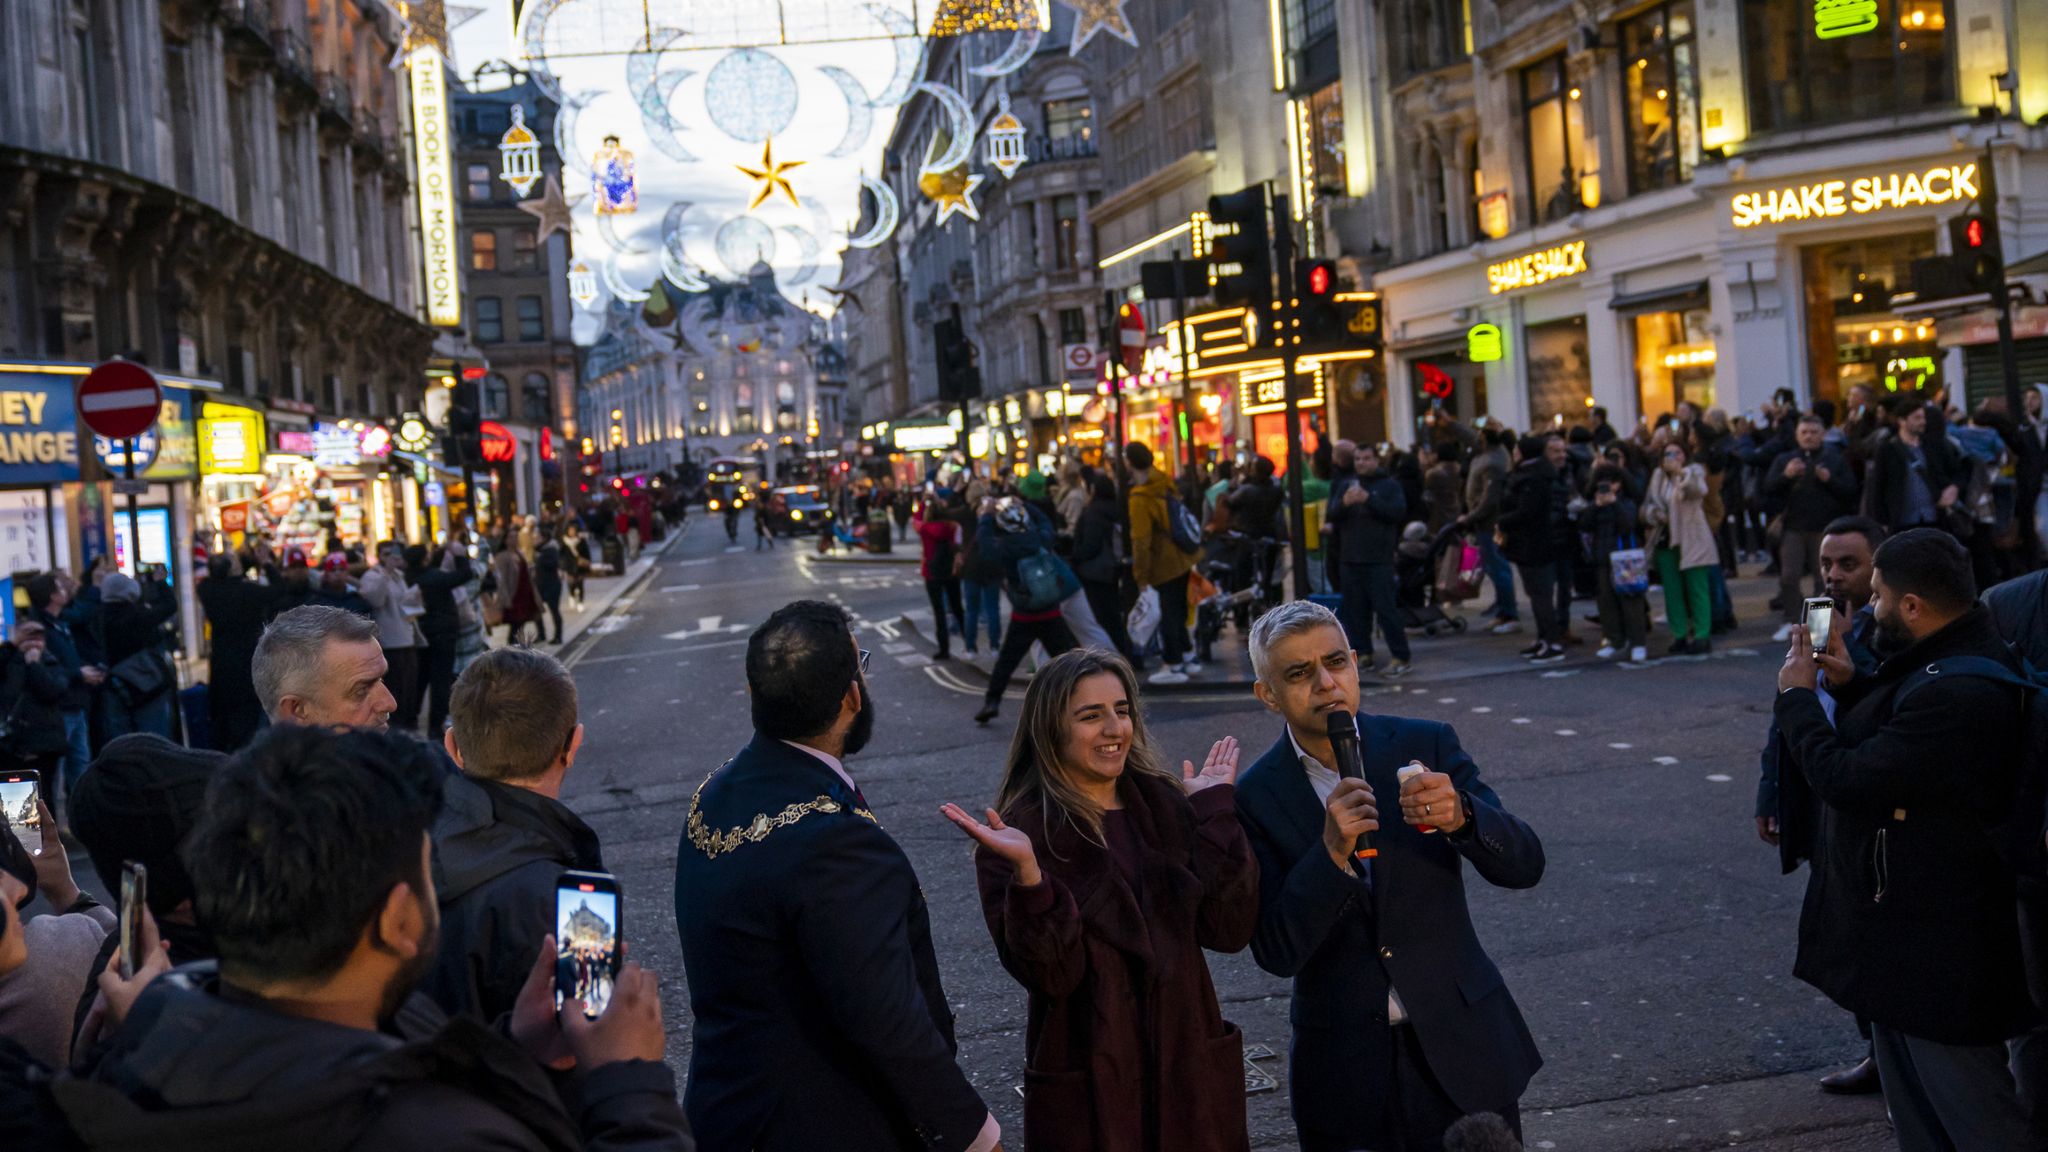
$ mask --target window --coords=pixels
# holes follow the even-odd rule
[[[1628,136],[1630,191],[1638,193],[1689,182],[1700,155],[1697,71],[1692,0],[1682,0],[1654,8],[1620,25],[1626,93],[1624,99]]]
[[[1307,98],[1306,121],[1308,151],[1306,158],[1315,185],[1323,195],[1342,197],[1348,194],[1348,175],[1345,149],[1341,83],[1333,82],[1318,90]]]
[[[1336,6],[1334,0],[1285,0],[1283,24],[1286,45],[1291,52],[1301,53],[1324,38],[1335,35],[1335,18]]]
[[[536,231],[532,229],[516,229],[514,235],[513,269],[519,271],[533,271],[537,266],[537,248]]]
[[[1147,144],[1146,122],[1143,115],[1134,115],[1113,126],[1111,132],[1111,152],[1116,164],[1115,180],[1118,185],[1127,185],[1141,178],[1151,170]]]
[[[1448,221],[1449,217],[1444,174],[1444,159],[1433,145],[1425,142],[1417,150],[1421,190],[1421,230],[1426,246],[1421,250],[1427,255],[1449,249]]]
[[[1869,15],[1868,31],[1836,32],[1825,39],[1816,33],[1818,5],[1777,0],[1743,0],[1744,56],[1751,127],[1759,132],[1875,117],[1951,105],[1955,100],[1951,47],[1946,31],[1950,16],[1944,0],[1868,0],[1858,8]]]
[[[520,296],[516,303],[516,312],[518,324],[518,340],[525,342],[538,342],[546,339],[546,331],[543,316],[543,302],[540,296]]]
[[[1549,424],[1560,415],[1567,423],[1581,420],[1591,405],[1590,362],[1588,356],[1586,318],[1579,316],[1561,320],[1524,326],[1529,388],[1529,409],[1534,427]]]
[[[1523,70],[1521,75],[1529,186],[1535,223],[1555,221],[1583,207],[1578,164],[1585,151],[1582,91],[1568,81],[1564,57],[1561,53]]]
[[[510,384],[502,374],[492,373],[485,377],[480,397],[482,418],[503,419],[510,415],[509,406]],[[495,305],[499,302],[495,299],[488,299],[489,304]],[[479,300],[480,307],[486,301]]]
[[[497,255],[497,239],[494,232],[484,229],[479,229],[471,231],[471,265],[473,270],[482,271],[496,271],[498,266]]]
[[[501,299],[496,297],[478,297],[475,302],[475,315],[477,323],[476,338],[479,342],[494,343],[503,341],[504,335]]]
[[[1208,146],[1204,89],[1200,73],[1192,74],[1162,90],[1159,101],[1164,113],[1164,136],[1167,157],[1175,159]]]
[[[1650,419],[1674,412],[1680,401],[1691,402],[1703,412],[1715,407],[1715,349],[1711,332],[1713,314],[1705,308],[1691,307],[1680,310],[1643,313],[1634,316],[1638,412]]]
[[[1394,37],[1391,52],[1397,80],[1466,60],[1469,52],[1466,0],[1403,0],[1398,6],[1400,20],[1390,19],[1386,27],[1400,30]]]
[[[466,167],[467,198],[471,201],[485,201],[491,199],[491,182],[492,176],[490,166],[483,164],[471,164]]]
[[[1071,271],[1077,266],[1078,256],[1079,199],[1072,194],[1054,197],[1052,204],[1054,235],[1054,269],[1061,271]]]
[[[1048,101],[1043,106],[1046,140],[1053,143],[1070,140],[1092,141],[1092,107],[1086,96]]]
[[[1062,345],[1086,344],[1088,340],[1085,310],[1077,308],[1061,309],[1058,314],[1059,337]]]
[[[528,373],[523,378],[521,388],[521,419],[528,423],[536,425],[547,425],[551,423],[549,411],[551,391],[547,377],[539,373]]]
[[[1931,324],[1901,320],[1891,312],[1891,296],[1909,287],[1913,261],[1935,255],[1935,234],[1930,230],[1803,248],[1801,253],[1811,397],[1842,404],[1850,388],[1861,383],[1880,396],[1901,391],[1933,390],[1941,386],[1940,366],[1943,355]]]

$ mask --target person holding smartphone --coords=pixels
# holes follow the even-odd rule
[[[1819,557],[1822,534],[1828,523],[1853,511],[1859,487],[1852,469],[1837,451],[1824,445],[1826,428],[1819,416],[1811,414],[1798,418],[1795,447],[1778,455],[1768,468],[1763,494],[1783,508],[1778,517],[1780,536],[1777,554],[1779,565],[1779,589],[1784,620],[1772,639],[1783,644],[1802,620],[1802,598],[1819,594],[1822,585]]]
[[[17,885],[14,905],[24,908],[40,893],[52,914],[35,916],[22,925],[22,937],[29,949],[29,962],[0,985],[0,1034],[14,1039],[42,1063],[57,1068],[68,1066],[72,1055],[75,1004],[87,987],[96,954],[117,925],[115,915],[76,884],[64,845],[47,806],[38,807],[44,834],[40,853],[29,854],[4,820],[0,820],[0,865]]]

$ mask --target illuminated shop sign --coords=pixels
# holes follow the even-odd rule
[[[1566,243],[1488,266],[1487,275],[1491,292],[1495,294],[1531,287],[1582,274],[1588,271],[1585,240]]]
[[[1977,198],[1977,164],[1969,162],[1935,166],[1918,172],[1873,174],[1849,180],[1833,180],[1734,195],[1732,202],[1732,223],[1739,228],[1799,220],[1832,218],[1873,213],[1881,210],[1943,204]]]
[[[207,474],[252,474],[260,472],[265,443],[265,423],[261,413],[238,406],[207,401],[203,404],[199,430],[198,452],[201,471]]]
[[[897,450],[911,452],[943,451],[953,448],[958,432],[948,424],[898,424],[892,428],[893,445]]]
[[[1813,0],[1814,27],[1816,38],[1825,40],[1872,32],[1880,27],[1879,0]]]
[[[440,327],[456,327],[461,325],[459,258],[450,156],[450,136],[444,61],[436,47],[426,46],[414,50],[408,58],[413,108],[421,244],[424,258],[426,296],[429,324]]]
[[[1481,323],[1469,328],[1467,335],[1467,359],[1476,363],[1498,362],[1504,358],[1505,346],[1502,331],[1498,326],[1490,323]]]
[[[1239,378],[1239,410],[1243,415],[1252,416],[1285,411],[1285,378],[1279,369],[1242,373]],[[1301,384],[1304,393],[1297,403],[1297,410],[1314,410],[1323,407],[1326,402],[1322,370],[1318,369],[1306,374]]]

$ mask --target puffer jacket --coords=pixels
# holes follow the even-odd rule
[[[1132,559],[1133,577],[1142,587],[1163,585],[1185,576],[1194,566],[1196,555],[1184,552],[1173,541],[1168,516],[1168,498],[1176,495],[1172,478],[1159,468],[1140,474],[1128,493],[1129,543]]]

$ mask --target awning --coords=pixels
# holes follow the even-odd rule
[[[1630,315],[1653,312],[1676,311],[1709,307],[1709,282],[1701,280],[1694,282],[1660,289],[1615,296],[1610,303],[1611,310],[1619,314]]]

